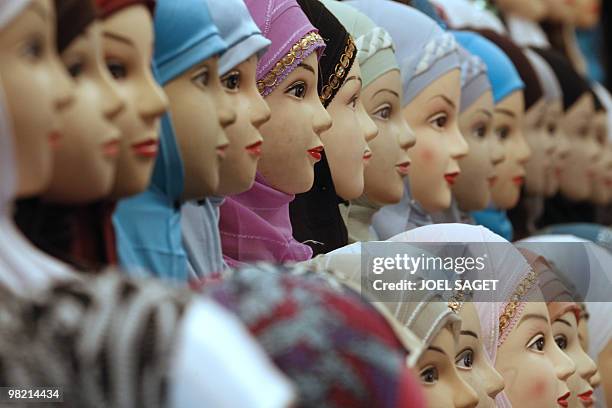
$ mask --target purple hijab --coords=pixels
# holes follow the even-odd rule
[[[220,219],[219,226],[224,259],[231,268],[245,263],[259,261],[282,262],[298,262],[312,258],[312,251],[309,246],[299,243],[293,238],[289,212],[289,203],[294,199],[294,195],[284,193],[269,186],[261,175],[257,174],[253,187],[247,192],[227,197],[220,209]],[[298,65],[302,61],[315,51],[321,54],[325,44],[320,36],[313,37],[312,33],[317,33],[316,28],[312,25],[295,0],[246,0],[245,2],[254,20],[264,35],[272,42],[266,52],[258,61],[257,72],[258,89],[264,97],[270,94]],[[299,43],[308,45],[296,58],[285,58],[294,45]]]

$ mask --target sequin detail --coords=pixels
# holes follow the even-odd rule
[[[341,56],[338,63],[336,65],[333,73],[329,77],[325,86],[321,90],[320,99],[324,106],[326,105],[328,100],[332,98],[337,90],[342,86],[345,77],[350,69],[357,48],[352,38],[348,37],[344,52]]]

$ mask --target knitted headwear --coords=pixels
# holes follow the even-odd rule
[[[147,6],[153,15],[155,8],[156,0],[96,0],[96,4],[98,9],[99,16],[104,19],[117,12],[124,8],[140,4]]]
[[[361,68],[362,84],[363,88],[365,88],[376,79],[390,71],[400,69],[395,57],[393,42],[390,34],[384,29],[378,26],[367,16],[354,8],[335,0],[322,0],[323,4],[337,17],[354,39],[357,47],[357,59]]]
[[[492,42],[478,34],[466,31],[455,32],[455,37],[461,46],[471,53],[481,58],[487,66],[487,74],[493,90],[494,101],[496,104],[514,92],[524,88],[524,84],[512,62],[506,54],[497,46]]]
[[[205,60],[219,54],[223,53],[227,47],[213,22],[205,0],[183,0],[179,1],[167,0],[159,0],[157,4],[157,9],[155,19],[155,35],[156,41],[155,45],[154,60],[159,80],[162,85],[179,76],[186,71]],[[192,13],[191,10],[198,10]]]
[[[526,48],[524,51],[526,56],[531,63],[538,77],[539,81],[542,86],[545,100],[550,103],[560,101],[563,96],[562,94],[560,85],[553,71],[548,63],[537,53],[531,49]]]
[[[461,65],[461,92],[460,113],[469,108],[480,96],[491,89],[491,84],[487,77],[487,68],[484,62],[477,56],[470,53],[459,45],[459,54]]]
[[[406,106],[429,85],[447,73],[460,67],[457,45],[453,36],[445,31],[433,20],[417,10],[405,5],[388,0],[355,0],[348,3],[367,15],[377,24],[388,31],[391,35],[396,47],[396,57],[401,69],[403,89],[403,95],[402,106]]]
[[[561,54],[551,49],[534,49],[537,53],[545,59],[553,71],[561,87],[563,95],[563,101],[564,111],[568,111],[584,94],[590,91],[590,87],[586,80],[575,70],[569,61]]]
[[[218,64],[219,74],[224,75],[233,68],[246,60],[255,54],[262,54],[271,43],[271,41],[265,38],[253,20],[246,6],[242,0],[230,0],[218,1],[207,1],[212,18],[228,48],[226,52],[220,58]]]
[[[96,16],[96,9],[93,0],[54,0],[57,19],[57,44],[59,53],[62,53],[69,44],[79,35],[83,32],[85,28],[95,20]]]
[[[511,39],[488,29],[478,30],[476,31],[497,45],[509,57],[519,74],[525,86],[524,91],[525,111],[529,110],[531,107],[543,97],[543,92],[537,75],[531,64],[520,47],[515,44]]]
[[[258,60],[256,76],[259,92],[264,96],[268,95],[306,58],[315,51],[322,52],[325,45],[323,40],[295,0],[246,0],[245,2],[253,18],[265,37],[273,42],[263,56]]]

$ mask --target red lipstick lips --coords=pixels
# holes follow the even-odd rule
[[[409,174],[409,168],[411,163],[410,161],[406,161],[406,162],[396,165],[396,168],[398,172],[401,176],[405,176]]]
[[[373,155],[371,151],[370,150],[366,150],[363,155],[363,159],[366,163],[371,159]]]
[[[524,184],[525,178],[524,176],[518,176],[513,178],[513,183],[518,186],[520,186]]]
[[[589,407],[593,405],[593,401],[592,396],[593,392],[594,391],[590,390],[586,392],[578,395],[578,397],[582,403],[585,407]]]
[[[61,135],[59,132],[55,131],[51,133],[50,133],[48,137],[48,139],[52,149],[56,149],[59,145],[60,139],[61,139]]]
[[[159,143],[157,139],[147,139],[147,140],[140,142],[135,143],[131,146],[136,155],[147,158],[153,158],[157,156],[158,152],[158,147]]]
[[[102,148],[104,156],[111,158],[114,158],[118,156],[119,152],[119,142],[118,138],[113,140],[102,144]]]
[[[497,176],[493,176],[493,177],[488,178],[489,185],[492,186],[494,185],[498,178]]]
[[[567,392],[567,393],[557,399],[558,405],[562,407],[566,408],[569,406],[569,402],[567,401],[570,395],[571,395],[570,392]]]
[[[263,143],[261,140],[257,142],[246,147],[246,149],[250,155],[257,157],[260,157],[262,153],[262,149],[261,147]]]
[[[321,160],[322,156],[322,153],[324,149],[323,146],[319,146],[312,149],[308,150],[308,152],[310,155],[312,157],[317,161]]]
[[[456,179],[460,174],[460,172],[455,172],[453,173],[449,173],[444,175],[444,177],[448,184],[452,186],[453,185],[455,184]]]

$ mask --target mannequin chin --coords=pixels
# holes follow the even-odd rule
[[[570,408],[580,408],[584,406],[581,404],[579,396],[585,394],[589,397],[593,390],[588,380],[596,373],[597,369],[595,364],[582,347],[578,335],[578,323],[575,315],[572,310],[562,315],[552,322],[552,329],[554,338],[557,344],[572,361],[576,367],[576,371],[568,378],[567,383],[571,394],[568,400]]]
[[[257,57],[252,55],[250,58],[238,65],[222,76],[221,81],[223,87],[232,107],[236,109],[236,121],[224,130],[230,143],[225,153],[225,157],[221,164],[219,187],[215,193],[219,195],[228,195],[241,193],[251,188],[255,177],[258,162],[261,152],[261,144],[263,140],[259,132],[259,128],[270,119],[270,110],[267,104],[257,90],[255,77],[256,73]]]
[[[495,408],[495,396],[503,390],[504,386],[504,381],[501,375],[494,369],[485,353],[482,343],[482,336],[481,327],[477,311],[473,303],[469,302],[465,302],[459,314],[462,320],[461,331],[457,348],[458,352],[455,359],[459,374],[477,393],[479,401],[477,408]]]
[[[528,194],[538,196],[543,196],[547,190],[546,179],[552,165],[552,157],[555,146],[549,136],[546,124],[546,116],[547,106],[544,99],[540,99],[525,113],[523,130],[528,145],[531,151],[531,155],[529,159],[525,164],[526,173],[525,184],[525,189]]]
[[[575,24],[578,28],[585,29],[593,28],[600,21],[601,15],[601,0],[576,0],[574,4],[575,16]]]
[[[505,392],[513,406],[526,408],[557,407],[557,399],[569,392],[566,382],[569,376],[575,372],[575,364],[559,348],[556,344],[553,336],[547,308],[544,302],[542,293],[538,288],[534,288],[525,300],[524,308],[520,318],[508,333],[505,341],[497,350],[495,368],[505,378]]]
[[[218,72],[218,57],[212,57],[193,67],[167,83],[164,88],[169,100],[169,108],[177,142],[180,150],[185,176],[183,200],[200,199],[215,193],[219,185],[219,167],[229,142],[225,134],[225,128],[235,122],[236,114],[221,84]]]
[[[547,111],[546,120],[547,134],[550,142],[554,147],[551,164],[546,173],[546,183],[545,197],[553,197],[559,190],[559,176],[565,165],[565,161],[570,149],[569,141],[565,133],[559,124],[564,116],[562,104],[560,100],[549,105]]]
[[[117,199],[141,193],[148,187],[156,158],[160,118],[167,109],[167,98],[153,77],[151,70],[151,58],[154,44],[152,18],[147,8],[141,4],[124,8],[113,14],[101,22],[102,32],[102,45],[105,62],[116,82],[118,92],[125,102],[124,108],[112,122],[121,130],[120,150],[116,166],[115,178],[110,196]]]
[[[123,101],[119,96],[103,61],[101,53],[100,30],[99,24],[94,21],[82,35],[76,38],[62,54],[62,59],[67,70],[72,76],[76,84],[74,102],[61,114],[61,126],[62,142],[54,152],[53,173],[51,184],[44,194],[44,198],[48,201],[67,204],[75,204],[91,202],[107,196],[111,190],[115,175],[115,161],[119,151],[119,130],[110,123],[123,108]]]
[[[361,92],[361,73],[358,61],[355,61],[347,74],[345,81],[327,108],[332,120],[332,125],[330,129],[322,133],[321,135],[335,188],[337,194],[345,200],[355,199],[362,195],[364,188],[364,168],[371,154],[368,143],[378,135],[378,129],[366,111],[362,103]]]
[[[557,23],[566,24],[574,24],[575,21],[574,8],[570,2],[566,0],[545,0],[548,4],[548,18],[552,21]]]
[[[540,21],[546,17],[548,13],[548,6],[546,0],[496,0],[495,4],[505,13],[518,15],[528,20],[536,21]]]
[[[592,195],[593,165],[600,153],[592,131],[592,122],[594,113],[593,96],[586,92],[576,103],[569,108],[564,117],[561,124],[569,140],[570,148],[565,165],[560,172],[560,190],[569,200],[579,201],[588,199]]]
[[[455,365],[454,358],[457,350],[453,335],[449,327],[444,327],[437,335],[419,359],[415,368],[419,373],[427,403],[428,408],[470,407],[478,404],[478,397],[475,391],[461,378]]]
[[[612,149],[607,139],[607,115],[604,111],[596,114],[592,129],[594,133],[598,148],[601,153],[596,163],[594,163],[594,175],[593,179],[591,200],[594,204],[602,206],[609,204],[612,200],[611,188],[612,184]]]
[[[317,90],[318,67],[317,56],[314,52],[309,56],[276,87],[265,99],[271,111],[271,119],[259,128],[264,139],[263,153],[258,165],[258,171],[271,187],[288,194],[296,194],[306,192],[312,187],[314,179],[314,165],[318,160],[308,151],[324,146],[319,135],[331,127],[331,118],[320,102]]]
[[[362,98],[364,106],[379,130],[377,137],[368,144],[372,152],[372,156],[364,174],[365,185],[364,192],[369,200],[382,205],[398,203],[402,198],[405,186],[403,181],[411,161],[408,151],[416,142],[414,133],[405,120],[401,111],[401,77],[398,70],[392,70],[382,75],[362,90]]]
[[[470,106],[460,114],[459,121],[460,129],[468,144],[469,148],[468,154],[459,160],[461,172],[452,188],[452,192],[460,209],[464,211],[475,211],[485,209],[491,199],[490,186],[496,175],[494,166],[504,160],[504,151],[493,131],[492,123],[494,104],[491,90],[482,95]]]
[[[505,159],[496,166],[497,178],[493,184],[491,190],[493,203],[498,208],[504,210],[510,209],[517,205],[520,195],[520,190],[525,178],[525,170],[524,165],[530,156],[530,150],[524,138],[522,124],[524,117],[524,99],[522,89],[512,93],[501,101],[495,106],[493,123],[494,131],[504,147]]]
[[[25,9],[0,31],[0,75],[12,126],[15,136],[16,161],[18,178],[17,185],[17,197],[23,198],[41,194],[50,183],[52,171],[52,146],[62,142],[60,132],[59,114],[73,101],[73,84],[70,80],[58,57],[55,39],[56,26],[54,6],[50,0],[33,0]]]
[[[444,210],[450,207],[451,201],[451,192],[450,185],[461,171],[457,161],[468,153],[468,146],[459,129],[458,122],[458,108],[460,100],[460,71],[456,69],[444,75],[428,86],[407,105],[403,109],[404,117],[415,132],[416,136],[416,144],[411,153],[412,161],[412,167],[409,177],[412,196],[427,211],[431,213]]]

